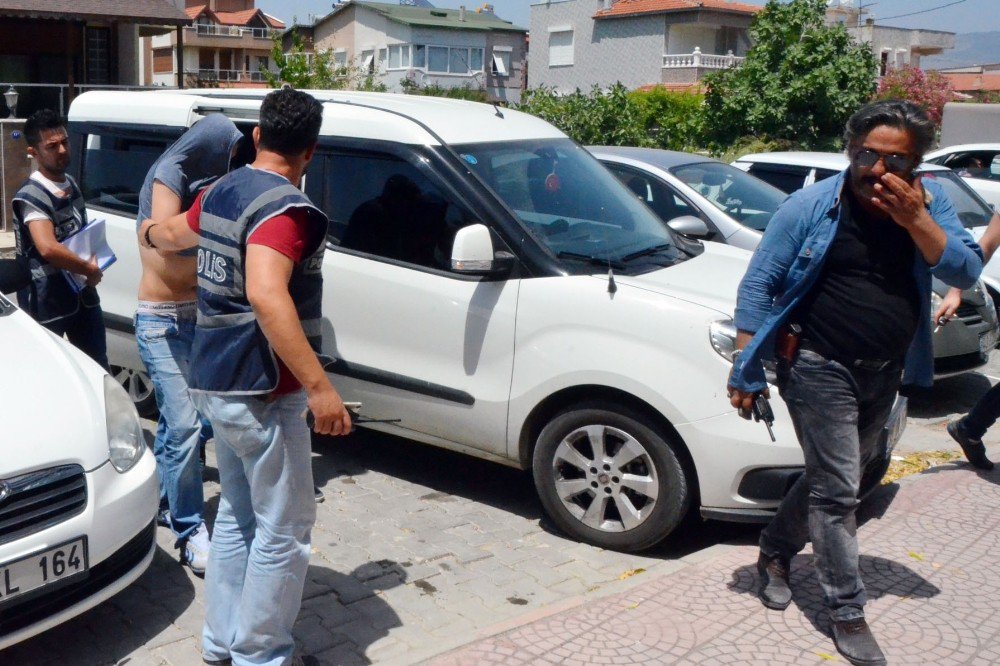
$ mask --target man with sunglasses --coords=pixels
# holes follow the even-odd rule
[[[855,513],[861,473],[872,456],[901,384],[931,385],[933,377],[930,300],[932,274],[951,286],[966,288],[973,285],[982,269],[981,251],[959,221],[943,190],[935,183],[924,183],[913,173],[934,139],[934,128],[924,112],[909,102],[883,101],[866,105],[848,120],[845,136],[850,165],[845,172],[792,194],[775,213],[740,285],[735,316],[738,350],[727,387],[732,405],[748,416],[755,397],[768,392],[762,361],[773,356],[780,339],[777,380],[805,457],[805,473],[793,484],[760,539],[759,596],[766,607],[783,611],[792,601],[788,578],[791,558],[812,540],[818,579],[831,616],[833,638],[839,652],[852,664],[885,664],[884,657],[864,618],[865,591],[860,574]]]

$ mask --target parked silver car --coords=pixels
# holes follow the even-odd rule
[[[749,250],[755,249],[772,215],[789,192],[835,174],[847,167],[847,156],[830,153],[775,153],[744,156],[734,163],[742,169],[704,156],[656,149],[621,147],[588,147],[589,151],[627,185],[677,232],[707,240],[722,242]],[[935,376],[942,377],[974,370],[986,364],[1000,334],[992,299],[980,283],[964,292],[956,320],[934,332]],[[967,191],[969,186],[946,168],[925,163],[922,168],[957,184],[958,192]],[[932,309],[949,288],[935,279]],[[770,175],[767,183],[751,174]],[[954,190],[949,182],[949,197]],[[766,154],[759,162],[754,159]]]

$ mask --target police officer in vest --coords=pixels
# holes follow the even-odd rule
[[[103,314],[95,287],[101,281],[102,273],[95,260],[83,260],[61,243],[88,223],[83,196],[76,183],[66,172],[70,162],[69,139],[62,118],[54,111],[43,109],[32,114],[25,123],[24,132],[29,154],[35,159],[38,168],[19,189],[12,202],[17,257],[30,269],[32,281],[28,286],[18,292],[18,301],[21,308],[44,326],[60,337],[64,335],[75,345],[104,367],[108,368]],[[78,292],[63,271],[86,277],[86,286]]]
[[[145,246],[177,251],[198,243],[198,309],[189,383],[196,406],[212,422],[222,491],[206,575],[206,622],[203,637],[203,658],[207,663],[258,664],[312,663],[293,653],[292,627],[300,607],[310,549],[310,531],[315,519],[307,410],[313,413],[316,433],[337,435],[350,433],[351,419],[319,363],[322,269],[327,219],[296,186],[313,154],[322,118],[322,105],[308,94],[285,87],[265,96],[253,137],[258,153],[253,163],[229,173],[200,195],[188,212],[159,222],[145,220],[138,233]]]

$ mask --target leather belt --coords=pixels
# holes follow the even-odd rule
[[[825,349],[821,349],[810,340],[803,338],[800,342],[800,349],[806,349],[839,363],[848,368],[855,368],[868,371],[878,372],[890,369],[896,367],[902,367],[902,361],[897,359],[870,359],[850,358],[835,354],[829,354]]]

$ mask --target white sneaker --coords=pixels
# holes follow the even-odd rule
[[[182,563],[187,565],[197,576],[203,576],[207,566],[211,544],[207,526],[203,523],[190,534],[182,543]]]

